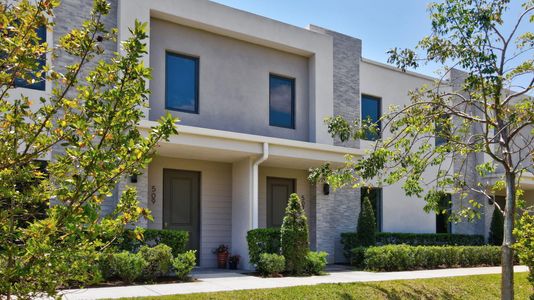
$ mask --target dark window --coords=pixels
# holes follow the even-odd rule
[[[381,124],[380,120],[381,116],[381,99],[379,98],[366,95],[362,95],[362,99],[361,103],[362,107],[361,112],[362,110],[362,123],[367,124],[376,124],[376,132],[371,130],[367,130],[365,134],[365,140],[369,140],[373,141],[379,139],[381,135],[380,130],[381,132]]]
[[[448,143],[451,132],[450,127],[450,116],[445,114],[440,117],[435,124],[435,147]]]
[[[166,80],[165,78],[166,94],[165,105],[166,109],[194,113],[198,113],[199,59],[197,58],[166,52]]]
[[[14,83],[16,87],[26,88],[40,90],[45,90],[45,76],[44,72],[38,77],[34,74],[30,74],[29,78],[30,77],[36,81],[31,83],[21,78],[15,78]],[[41,44],[46,42],[46,26],[40,26],[37,30],[37,35]],[[42,71],[46,63],[46,55],[43,55],[38,61],[39,66],[37,71]]]
[[[452,225],[449,220],[449,216],[452,208],[451,195],[449,194],[443,194],[440,200],[439,207],[440,212],[436,216],[436,233],[452,233]]]
[[[294,112],[295,100],[295,80],[290,78],[286,78],[270,74],[269,106],[269,125],[288,128],[295,128]]]
[[[493,199],[494,197],[493,201],[497,203],[501,210],[504,210],[506,202],[506,197],[504,196],[494,196]]]
[[[377,226],[377,231],[380,232],[382,231],[382,188],[371,188],[363,187],[365,188],[361,188],[361,204],[362,204],[365,197],[368,197],[371,203],[375,216],[375,218]]]

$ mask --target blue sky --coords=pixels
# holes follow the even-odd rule
[[[394,47],[405,48],[413,48],[420,39],[430,33],[430,23],[427,11],[429,1],[419,0],[287,0],[214,0],[220,3],[300,27],[305,27],[309,24],[317,25],[352,36],[362,39],[363,43],[363,56],[367,58],[385,63],[388,57],[386,51]],[[511,8],[507,14],[516,17],[520,12],[520,4],[524,1],[512,0]],[[435,75],[436,65],[429,65],[415,70],[418,72],[429,75]]]

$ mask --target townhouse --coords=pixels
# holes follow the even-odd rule
[[[190,232],[190,247],[199,251],[200,267],[213,267],[217,264],[212,250],[220,244],[229,244],[232,253],[242,255],[243,268],[248,268],[246,232],[254,227],[280,227],[288,195],[294,192],[302,197],[309,220],[311,249],[328,251],[330,263],[344,261],[339,233],[355,230],[362,196],[368,192],[376,211],[380,231],[428,233],[441,232],[487,234],[493,207],[487,204],[485,217],[475,223],[449,224],[445,217],[423,212],[424,200],[406,197],[398,184],[362,192],[357,189],[332,190],[325,184],[312,184],[307,181],[308,170],[328,162],[334,167],[343,165],[346,153],[358,157],[364,155],[375,137],[355,142],[342,143],[329,136],[324,118],[339,114],[350,120],[369,118],[377,121],[389,105],[409,103],[408,91],[424,84],[432,84],[435,79],[421,74],[400,71],[390,66],[362,58],[362,40],[316,26],[300,28],[205,0],[114,0],[111,14],[105,18],[106,25],[119,28],[119,41],[127,38],[135,19],[148,23],[149,39],[149,53],[142,59],[154,71],[150,86],[149,106],[145,111],[145,119],[138,126],[146,132],[166,111],[180,118],[177,135],[159,145],[157,155],[143,174],[124,179],[117,188],[117,194],[104,203],[104,211],[112,210],[124,185],[137,186],[141,203],[152,211],[154,221],[139,224],[148,228],[186,230]],[[59,37],[86,18],[92,1],[88,0],[64,1],[56,13],[56,27],[45,35],[47,40],[57,42]],[[50,84],[23,90],[31,95],[46,95],[50,93]],[[534,199],[534,177],[527,176],[523,184],[529,199]],[[60,67],[72,63],[61,55],[51,63]],[[108,50],[119,51],[118,44],[109,43],[104,45]]]

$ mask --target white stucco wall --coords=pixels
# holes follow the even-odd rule
[[[162,229],[163,203],[163,168],[182,170],[197,171],[201,173],[200,192],[200,266],[207,267],[216,267],[216,258],[211,251],[221,244],[231,245],[232,205],[232,164],[195,160],[189,160],[156,156],[149,166],[148,191],[148,207],[152,212],[155,221],[148,224],[148,228]],[[155,187],[155,203],[152,203],[151,199],[152,187]]]
[[[431,79],[423,76],[419,76],[411,73],[402,73],[401,71],[385,66],[381,64],[363,60],[361,65],[360,74],[360,89],[362,94],[378,97],[382,99],[382,115],[387,112],[390,105],[400,105],[407,104],[411,101],[408,95],[409,91],[432,83]],[[383,231],[388,232],[399,232],[430,233],[435,232],[435,223],[436,217],[434,213],[426,213],[422,210],[425,204],[424,200],[413,197],[407,197],[401,187],[402,182],[393,185],[383,187]],[[361,141],[361,149],[367,149],[371,148],[372,143],[368,141]],[[431,168],[426,173],[429,180],[437,170]],[[386,137],[390,134],[384,131],[382,136]]]

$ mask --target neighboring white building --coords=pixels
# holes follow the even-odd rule
[[[329,161],[334,167],[343,165],[347,153],[359,158],[371,146],[369,140],[343,144],[331,138],[323,121],[327,117],[339,114],[351,120],[359,119],[361,115],[379,115],[391,104],[401,104],[409,102],[408,91],[424,84],[432,84],[434,78],[410,72],[403,73],[391,66],[361,58],[361,40],[312,25],[307,30],[205,0],[112,0],[113,10],[104,22],[119,29],[119,40],[126,39],[135,19],[149,23],[149,52],[143,59],[153,70],[153,78],[150,82],[151,93],[145,120],[138,126],[147,131],[164,113],[169,112],[181,119],[178,128],[179,134],[159,146],[158,153],[146,171],[134,180],[129,178],[119,185],[129,184],[137,186],[141,203],[152,211],[154,222],[141,224],[149,228],[189,230],[191,237],[191,247],[199,250],[201,267],[211,267],[217,265],[212,250],[220,244],[229,244],[232,253],[243,256],[243,267],[248,268],[246,232],[254,228],[280,225],[288,196],[292,191],[302,196],[309,219],[311,248],[329,252],[329,262],[339,262],[344,260],[339,239],[340,232],[355,231],[361,198],[360,190],[346,189],[327,192],[322,185],[312,185],[307,180],[308,170]],[[399,185],[393,185],[375,191],[377,212],[381,231],[430,233],[446,230],[456,233],[486,234],[489,218],[483,218],[479,223],[448,226],[434,214],[423,212],[424,200],[405,197]],[[47,33],[47,39],[55,41],[70,28],[86,19],[92,0],[72,0],[63,2],[57,11],[54,32]],[[525,185],[528,198],[534,199],[534,179]],[[58,66],[65,66],[70,61],[60,56],[53,63]],[[44,91],[30,91],[46,95],[51,90],[48,84]],[[117,45],[107,44],[108,49],[117,50]],[[105,206],[106,210],[114,205],[111,199]]]

